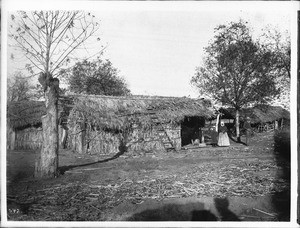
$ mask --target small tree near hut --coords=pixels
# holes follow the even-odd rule
[[[14,46],[24,54],[27,60],[25,67],[32,75],[39,75],[39,82],[43,88],[46,108],[46,115],[42,117],[43,133],[44,142],[41,151],[40,157],[36,165],[36,170],[35,175],[38,177],[52,177],[56,175],[58,166],[58,104],[59,82],[57,75],[61,69],[71,62],[71,54],[75,54],[75,51],[88,39],[92,37],[98,29],[98,23],[94,21],[94,16],[89,13],[78,11],[33,11],[29,12],[19,11],[14,14],[11,14],[10,37],[14,42]],[[95,41],[100,39],[96,37]]]
[[[275,81],[277,68],[276,61],[276,57],[273,52],[252,38],[247,22],[241,21],[236,22],[232,22],[226,25],[221,25],[215,28],[215,34],[213,39],[205,49],[206,54],[202,66],[198,67],[195,74],[191,80],[191,84],[199,88],[200,93],[208,96],[217,101],[234,108],[236,111],[236,124],[237,140],[240,141],[239,118],[239,113],[240,109],[258,103],[265,103],[271,100],[274,96],[279,94]]]

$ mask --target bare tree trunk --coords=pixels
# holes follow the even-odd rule
[[[241,142],[240,135],[240,128],[239,125],[240,127],[240,123],[239,116],[240,118],[239,111],[239,110],[236,110],[236,130],[237,142]]]
[[[58,148],[59,144],[58,129],[58,95],[59,83],[58,79],[54,79],[49,75],[43,79],[46,80],[45,84],[40,84],[44,85],[45,93],[46,115],[42,116],[43,136],[43,145],[41,151],[40,156],[36,162],[35,173],[35,177],[52,177],[56,176],[58,167]]]

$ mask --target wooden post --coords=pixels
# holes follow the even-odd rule
[[[59,146],[60,148],[65,149],[66,147],[67,134],[67,130],[63,127],[61,126],[63,125],[59,125],[59,134],[60,138],[59,142],[60,140]]]
[[[11,150],[15,150],[15,145],[16,133],[13,129],[11,135]]]
[[[84,117],[81,124],[80,123],[81,129],[80,129],[81,131],[79,135],[80,137],[79,152],[80,154],[84,154],[86,151],[86,122],[85,124],[86,119]]]
[[[8,127],[9,128],[8,131],[8,140],[9,138],[8,142],[8,146],[7,144],[8,149],[13,150],[15,150],[15,146],[16,132],[12,129],[14,128]]]
[[[240,123],[239,116],[240,118],[239,111],[240,110],[236,110],[236,131],[237,141],[240,142],[241,142],[240,135],[240,128],[239,127]]]

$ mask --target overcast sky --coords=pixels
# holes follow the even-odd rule
[[[219,4],[215,11],[215,5],[211,4],[211,8],[203,7],[197,3],[188,2],[189,7],[175,7],[171,4],[167,4],[163,3],[153,8],[145,7],[146,4],[142,4],[138,7],[130,7],[130,1],[125,8],[112,6],[107,3],[103,8],[101,3],[87,2],[84,9],[90,4],[90,8],[100,22],[100,34],[102,45],[107,46],[104,54],[104,58],[109,58],[115,67],[119,69],[120,75],[124,77],[128,83],[130,89],[133,94],[170,96],[187,96],[196,97],[200,94],[190,84],[190,80],[194,73],[196,67],[200,65],[204,53],[202,48],[207,46],[210,39],[213,38],[213,29],[218,25],[241,19],[248,21],[252,27],[256,36],[261,33],[261,30],[269,24],[276,26],[282,31],[290,29],[290,8],[284,3],[275,5],[262,5],[262,7],[249,7],[240,3],[230,4]]]
[[[232,21],[236,21],[241,18],[249,21],[256,33],[260,33],[262,28],[270,23],[284,29],[289,29],[289,18],[286,13],[274,12],[270,14],[245,12],[241,11],[223,12],[203,12],[199,11],[189,12],[180,12],[164,11],[154,12],[150,11],[130,12],[100,12],[96,13],[97,17],[101,18],[102,38],[108,45],[105,54],[121,72],[128,82],[131,90],[134,94],[142,94],[172,96],[198,96],[197,91],[191,87],[189,82],[195,71],[195,68],[201,64],[203,53],[203,47],[207,46],[209,41],[213,36],[213,29],[220,24]]]

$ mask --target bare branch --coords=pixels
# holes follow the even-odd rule
[[[60,65],[68,56],[68,55],[84,42],[90,37],[94,34],[95,30],[91,31],[90,34],[86,34],[86,29],[84,29],[73,41],[67,49],[71,48],[69,49],[71,50],[67,52],[67,50],[63,53],[62,54],[58,59],[53,65],[57,65],[56,66],[52,71],[52,72],[56,70]],[[80,41],[77,40],[84,34],[85,34]],[[75,46],[72,47],[72,44],[73,46],[75,42],[78,42]]]

